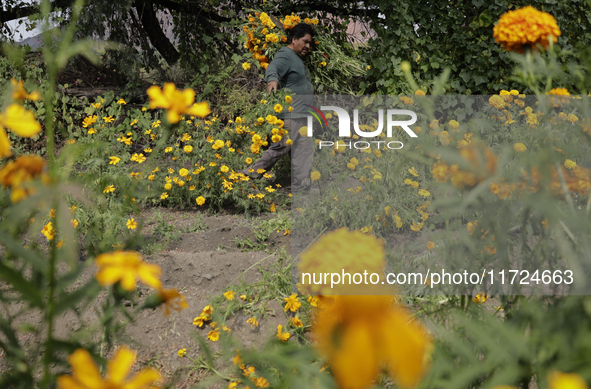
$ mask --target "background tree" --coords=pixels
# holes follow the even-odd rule
[[[362,92],[392,94],[413,92],[408,90],[400,66],[403,61],[408,61],[421,86],[426,88],[447,68],[451,69],[447,92],[466,94],[491,94],[503,89],[520,88],[512,79],[513,58],[493,39],[493,27],[503,13],[528,5],[554,15],[562,32],[557,42],[558,50],[557,64],[570,63],[570,74],[585,72],[575,65],[586,57],[591,43],[591,20],[588,5],[582,0],[565,2],[541,0],[497,0],[493,2],[482,0],[456,0],[445,2],[429,0],[379,0],[360,3],[352,0],[336,0],[325,2],[303,0],[288,2],[268,0],[265,6],[273,9],[272,14],[279,17],[293,12],[316,18],[334,34],[335,43],[363,53],[371,67],[362,86]],[[89,0],[79,24],[79,35],[120,42],[120,50],[108,50],[103,57],[103,64],[126,74],[128,79],[139,73],[140,68],[157,69],[178,63],[197,80],[217,71],[225,64],[238,63],[236,56],[244,53],[239,37],[241,22],[250,9],[263,6],[259,0],[228,1],[224,0]],[[6,36],[6,22],[19,17],[28,16],[34,19],[39,9],[24,0],[8,0],[0,12],[1,30]],[[346,27],[351,20],[367,23],[375,34],[366,44],[352,46],[346,37]],[[72,0],[50,0],[52,8],[61,11],[65,22],[69,19]],[[590,88],[584,83],[578,83],[581,93]]]
[[[498,0],[493,2],[481,0],[455,0],[447,2],[428,0],[415,0],[393,1],[386,0],[374,2],[375,6],[380,11],[380,15],[372,14],[372,25],[378,36],[369,42],[368,49],[373,68],[365,85],[366,92],[397,93],[407,92],[400,81],[403,76],[400,65],[403,60],[411,63],[413,73],[419,80],[421,85],[428,86],[447,66],[451,71],[448,91],[463,94],[491,94],[503,89],[518,89],[518,85],[511,81],[511,72],[515,64],[508,53],[493,39],[493,28],[500,16],[508,11],[531,5],[540,11],[548,12],[555,17],[562,33],[557,44],[560,49],[558,61],[564,63],[573,55],[571,49],[578,48],[577,53],[586,53],[591,42],[591,20],[588,6],[584,1],[576,0],[567,2],[549,1]]]

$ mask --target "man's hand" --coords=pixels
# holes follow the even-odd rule
[[[277,81],[269,81],[267,85],[267,93],[271,94],[272,92],[277,91],[279,84]]]

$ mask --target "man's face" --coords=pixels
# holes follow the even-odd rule
[[[298,38],[300,39],[294,37],[292,41],[292,47],[294,51],[295,51],[297,55],[303,58],[310,50],[310,46],[312,42],[312,38],[310,34],[305,34],[302,38]]]

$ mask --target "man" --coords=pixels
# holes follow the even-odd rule
[[[282,113],[277,116],[284,121],[284,129],[288,130],[292,145],[287,145],[287,137],[283,137],[280,142],[274,143],[264,152],[260,159],[250,167],[242,172],[254,178],[258,178],[262,175],[256,172],[261,169],[268,171],[284,156],[292,151],[292,191],[296,192],[307,188],[311,185],[310,172],[314,148],[314,144],[312,138],[302,137],[299,133],[300,128],[306,126],[307,116],[302,113],[305,105],[312,105],[314,91],[309,72],[303,60],[309,51],[315,32],[311,25],[300,23],[288,31],[288,45],[277,51],[272,61],[266,69],[265,80],[267,84],[267,92],[271,93],[281,88],[286,88],[294,93],[292,104],[292,113]]]

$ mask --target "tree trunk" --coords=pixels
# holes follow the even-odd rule
[[[153,0],[139,0],[133,3],[146,34],[149,38],[151,43],[159,52],[169,65],[176,63],[180,57],[179,53],[171,42],[164,33],[154,10]]]

